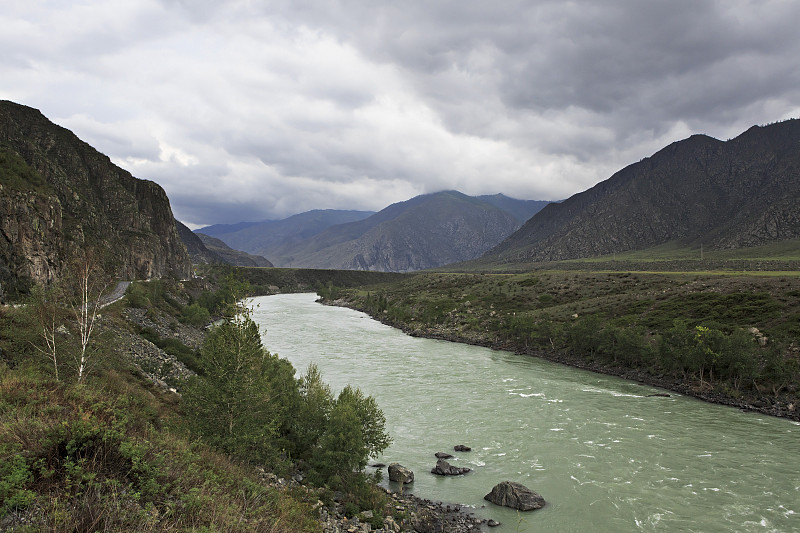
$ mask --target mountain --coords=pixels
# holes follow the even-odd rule
[[[200,233],[195,234],[200,239],[207,249],[217,254],[225,263],[236,266],[257,267],[273,267],[273,264],[265,258],[259,255],[254,255],[241,251],[233,249],[226,244],[222,240]]]
[[[405,272],[435,267],[478,257],[520,226],[520,221],[504,210],[486,201],[454,191],[447,191],[418,196],[407,201],[393,204],[363,220],[334,226],[308,239],[283,245],[272,250],[271,260],[278,266]]]
[[[169,276],[183,278],[190,274],[191,262],[176,230],[168,198],[162,188],[153,182],[135,178],[65,128],[55,125],[35,109],[8,101],[0,101],[0,290],[23,291],[31,282],[51,282],[65,274],[72,261],[83,257],[92,248],[101,258],[104,271],[120,280]]]
[[[175,222],[178,233],[187,250],[193,264],[228,264],[236,266],[259,267],[273,267],[272,263],[260,256],[256,256],[240,251],[232,249],[220,240],[203,234],[196,234],[178,220]]]
[[[494,195],[483,195],[475,197],[507,212],[513,216],[521,223],[525,222],[551,202],[546,201],[534,200],[522,200],[511,198],[502,194],[496,194]]]
[[[373,214],[368,211],[330,210],[314,210],[302,213],[280,220],[270,220],[258,222],[246,222],[235,224],[219,224],[201,228],[196,232],[220,239],[231,248],[271,258],[273,249],[290,242],[296,242],[313,236],[334,225],[361,220]]]
[[[502,262],[531,262],[585,258],[632,250],[639,250],[674,241],[689,247],[702,245],[708,249],[728,249],[749,247],[800,236],[800,120],[793,119],[767,126],[751,128],[734,139],[725,142],[703,135],[695,135],[670,145],[651,156],[621,170],[603,182],[560,203],[548,205],[504,241],[485,255],[486,259]]]

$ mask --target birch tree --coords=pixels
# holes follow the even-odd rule
[[[75,318],[78,336],[78,348],[74,356],[78,384],[83,382],[92,364],[90,346],[98,315],[103,287],[100,281],[99,269],[93,254],[88,252],[82,260],[78,262],[75,268],[75,292],[71,304],[71,308]]]

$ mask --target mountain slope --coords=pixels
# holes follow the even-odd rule
[[[234,266],[257,267],[271,267],[274,265],[264,257],[233,249],[226,244],[222,240],[200,233],[194,234],[200,239],[207,249],[213,252],[221,258],[223,262]]]
[[[258,267],[272,267],[272,263],[260,256],[256,256],[240,251],[232,249],[220,240],[206,235],[195,233],[179,221],[175,220],[176,228],[181,239],[184,244],[193,264],[229,264],[235,266]]]
[[[486,202],[452,190],[416,197],[404,202],[393,204],[366,219],[333,227],[309,239],[279,247],[273,251],[272,260],[279,266],[388,271],[410,271],[434,267],[477,257],[519,227],[519,221],[505,211]]]
[[[638,250],[673,241],[689,246],[704,246],[708,249],[728,249],[755,246],[769,242],[800,237],[800,138],[800,120],[790,120],[763,127],[754,127],[726,143],[700,134],[670,145],[648,158],[624,168],[605,181],[560,203],[549,205],[484,257],[501,262],[532,262],[584,258],[631,250]]]
[[[58,279],[69,267],[70,263],[92,249],[102,257],[102,266],[107,273],[121,279],[147,278],[168,276],[181,278],[189,276],[191,263],[177,233],[168,199],[163,189],[153,182],[135,178],[66,129],[52,123],[37,110],[8,101],[0,101],[0,226],[0,286],[10,287],[32,282],[48,282]]]
[[[308,212],[302,213],[280,220],[269,220],[255,223],[249,222],[234,224],[220,224],[201,228],[196,232],[220,239],[231,248],[268,257],[272,257],[272,250],[279,246],[288,242],[294,242],[311,237],[334,225],[360,220],[370,216],[374,212],[362,211],[324,210],[313,210]]]
[[[483,195],[475,197],[509,213],[522,223],[525,222],[551,202],[536,200],[521,200],[509,197],[502,194],[496,194],[494,195]]]

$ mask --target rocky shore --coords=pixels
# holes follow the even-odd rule
[[[370,511],[350,517],[345,516],[344,507],[335,496],[333,502],[327,505],[319,499],[313,506],[319,513],[322,533],[473,533],[480,532],[487,521],[476,516],[466,508],[456,504],[448,504],[424,499],[408,493],[398,493],[381,487],[390,498],[383,516],[376,519]],[[295,478],[284,479],[261,469],[258,473],[263,482],[280,490],[305,490],[311,495],[315,489],[306,488]],[[374,525],[379,522],[380,528]]]
[[[560,350],[542,350],[511,343],[496,342],[496,340],[478,336],[467,337],[443,327],[431,328],[422,328],[403,323],[398,323],[370,313],[347,300],[340,299],[333,301],[322,301],[323,304],[350,308],[366,313],[385,324],[401,330],[411,336],[441,340],[484,347],[537,357],[554,362],[607,375],[611,375],[638,382],[642,384],[661,388],[704,401],[733,407],[746,411],[756,412],[766,415],[800,421],[800,405],[768,395],[733,397],[720,391],[708,388],[699,388],[693,383],[663,375],[656,375],[637,369],[618,366],[611,366]]]

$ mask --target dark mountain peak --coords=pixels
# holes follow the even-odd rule
[[[792,120],[749,130],[726,143],[705,135],[695,135],[667,146],[650,157],[624,168],[606,180],[558,204],[552,204],[543,209],[514,234],[489,253],[504,261],[542,261],[582,258],[646,248],[676,240],[685,243],[702,242],[709,248],[732,248],[753,246],[772,241],[800,237],[800,171],[800,121]]]

